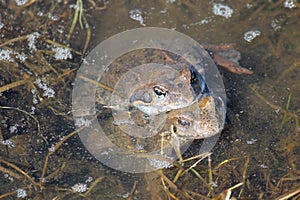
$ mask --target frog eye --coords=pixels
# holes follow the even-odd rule
[[[181,117],[180,116],[177,120],[178,124],[179,124],[183,127],[186,128],[190,127],[191,123],[189,122],[190,121]]]
[[[163,87],[159,86],[154,86],[153,89],[156,95],[159,96],[166,96],[167,94],[167,92]]]

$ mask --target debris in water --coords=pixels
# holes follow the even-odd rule
[[[28,36],[28,45],[29,49],[33,50],[34,51],[38,50],[37,49],[35,45],[36,39],[37,38],[41,35],[37,32],[35,32],[29,35]]]
[[[8,61],[12,62],[15,61],[11,58],[10,54],[11,56],[12,52],[13,51],[5,49],[1,49],[0,52],[0,61]]]
[[[23,52],[19,53],[18,52],[14,52],[16,58],[20,60],[22,62],[24,62],[27,58],[27,57]]]
[[[72,55],[69,49],[68,48],[58,47],[53,47],[52,50],[53,51],[55,52],[55,56],[56,60],[65,60],[69,58],[70,59],[72,59]]]
[[[55,93],[55,91],[47,86],[46,84],[41,81],[42,80],[38,78],[34,83],[38,85],[37,86],[43,90],[44,90],[43,96],[46,97],[54,97]]]
[[[2,140],[2,144],[10,148],[16,147],[15,146],[15,144],[13,143],[14,142],[9,139],[6,140]]]
[[[15,0],[15,1],[17,5],[17,6],[21,6],[25,5],[28,1],[29,0]]]
[[[17,198],[24,198],[28,195],[27,194],[26,190],[22,189],[17,189]]]
[[[1,30],[4,26],[4,25],[0,20],[0,28]]]
[[[152,158],[148,158],[149,161],[151,166],[152,166],[158,169],[166,168],[170,168],[173,167],[173,164],[169,162],[162,160],[160,160]]]
[[[297,6],[295,4],[295,0],[285,0],[284,5],[284,7],[292,9],[293,8],[297,8]]]
[[[79,127],[83,126],[88,127],[91,125],[91,121],[82,117],[78,118],[76,118],[75,121],[75,126],[79,126]]]
[[[88,184],[78,183],[73,186],[72,187],[73,192],[81,193],[86,192],[88,188],[87,189],[87,185]]]
[[[257,140],[258,139],[252,139],[254,138],[251,139],[247,141],[246,142],[246,143],[251,145],[255,143]]]
[[[166,3],[171,4],[176,2],[176,0],[166,0]]]
[[[136,144],[135,146],[135,150],[139,151],[144,149],[144,146],[140,144]]]
[[[38,102],[37,93],[36,95],[36,90],[35,89],[31,89],[31,93],[33,94],[33,104],[37,104]]]
[[[56,149],[54,144],[53,143],[49,149],[48,148],[49,152],[55,152]]]

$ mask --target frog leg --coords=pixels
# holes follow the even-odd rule
[[[236,64],[233,62],[229,60],[224,58],[221,56],[217,54],[214,54],[213,56],[213,60],[215,61],[217,65],[222,67],[228,71],[239,75],[243,74],[247,74],[249,75],[253,74],[253,71],[252,71],[240,66],[241,65]]]
[[[228,44],[226,45],[204,45],[203,47],[208,51],[210,55],[218,66],[222,67],[228,71],[234,73],[241,75],[239,74],[253,74],[253,72],[252,71],[242,67],[239,65],[238,61],[240,58],[240,52],[239,52],[234,48],[235,44]]]

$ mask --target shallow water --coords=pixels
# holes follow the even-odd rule
[[[236,3],[232,1],[206,1],[200,3],[196,1],[177,1],[170,3],[164,0],[156,1],[109,1],[106,8],[102,10],[96,10],[90,2],[84,2],[85,15],[91,28],[91,37],[88,52],[99,43],[111,36],[125,30],[145,26],[170,28],[186,34],[202,44],[224,44],[235,43],[242,56],[239,64],[254,71],[253,75],[236,75],[220,69],[225,86],[228,99],[227,119],[224,130],[213,150],[212,159],[213,180],[215,185],[211,191],[207,185],[209,182],[207,158],[194,168],[203,177],[203,181],[190,171],[176,182],[177,187],[161,179],[162,175],[157,173],[131,174],[113,170],[103,165],[92,156],[84,147],[76,134],[59,146],[55,146],[65,137],[75,130],[71,112],[71,95],[76,71],[80,66],[82,56],[72,50],[72,59],[64,60],[55,59],[51,41],[70,46],[81,53],[85,42],[86,31],[77,24],[70,41],[66,40],[73,18],[74,9],[68,6],[77,2],[55,3],[44,3],[34,2],[27,6],[16,6],[14,2],[7,3],[1,2],[0,25],[0,49],[22,52],[29,57],[24,61],[17,58],[10,60],[0,60],[0,87],[30,77],[36,77],[10,89],[4,89],[0,96],[1,138],[4,142],[0,146],[0,197],[13,200],[25,190],[29,199],[83,199],[82,195],[90,188],[86,198],[97,199],[127,199],[135,182],[136,188],[132,199],[172,199],[172,193],[179,199],[197,199],[212,198],[242,181],[243,185],[233,190],[232,196],[241,199],[272,199],[299,190],[299,146],[300,62],[299,2],[294,1],[296,8],[284,7],[284,1],[244,1]],[[10,44],[4,44],[11,39],[33,33],[38,31],[41,37],[32,46],[26,38]],[[232,15],[218,16],[212,10],[217,2],[232,9]],[[197,153],[202,141],[195,141],[183,157],[188,158]],[[174,167],[162,171],[171,181],[175,176],[178,168]],[[130,12],[139,9],[143,22],[130,18]],[[261,33],[249,41],[244,40],[245,35],[249,30]],[[44,166],[48,152],[52,152],[46,170]],[[163,184],[167,185],[171,194],[165,191]],[[195,161],[190,161],[184,167],[192,165]],[[97,6],[101,6],[103,2],[95,1]],[[45,84],[39,85],[38,77]]]

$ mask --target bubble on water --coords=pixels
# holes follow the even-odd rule
[[[261,32],[258,30],[253,30],[246,32],[244,35],[244,40],[247,40],[245,41],[250,42],[257,37],[261,35]]]
[[[17,198],[24,198],[28,195],[27,194],[26,190],[22,189],[17,189]]]
[[[29,0],[15,0],[15,1],[17,5],[17,6],[21,6],[25,5],[28,1]]]
[[[142,13],[140,9],[136,9],[132,10],[128,13],[130,13],[130,18],[136,21],[139,21],[142,26],[146,26],[143,21]]]
[[[12,62],[14,61],[12,57],[11,58],[12,51],[10,50],[4,49],[0,49],[0,61],[8,61]]]
[[[295,5],[295,0],[285,0],[284,4],[283,5],[284,7],[292,9],[293,8],[297,8],[296,3]]]
[[[72,59],[72,53],[71,55],[70,49],[62,47],[53,47],[52,50],[53,51],[55,52],[55,56],[56,60],[65,60],[69,58],[70,59]]]
[[[233,8],[232,10],[229,6],[218,3],[215,3],[213,6],[213,13],[216,15],[222,16],[226,18],[227,19],[231,17],[233,13]]]

